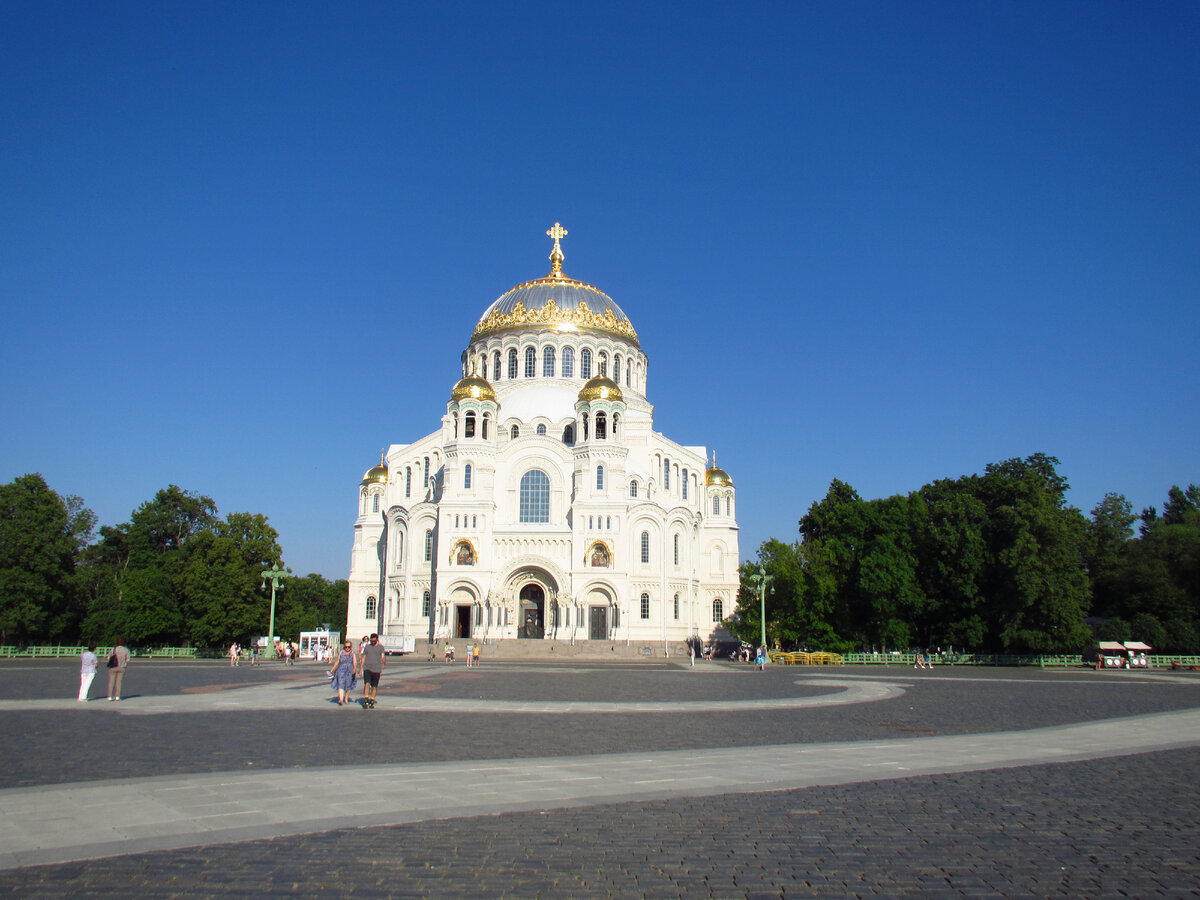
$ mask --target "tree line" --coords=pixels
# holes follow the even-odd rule
[[[790,544],[772,538],[760,546],[758,562],[743,563],[737,612],[730,624],[734,633],[751,642],[760,640],[760,597],[748,578],[762,567],[772,579],[765,598],[768,638],[771,643],[845,652],[862,649],[956,648],[978,652],[1019,653],[1078,652],[1100,640],[1142,640],[1161,652],[1200,652],[1200,487],[1171,487],[1161,513],[1151,506],[1137,515],[1122,494],[1107,493],[1088,516],[1066,503],[1067,480],[1058,473],[1056,457],[1037,454],[987,465],[984,473],[936,481],[906,495],[864,501],[850,485],[834,478],[827,493],[799,521],[800,539]]]
[[[113,644],[120,637],[133,646],[224,646],[235,640],[244,644],[267,631],[270,597],[260,573],[283,561],[277,533],[262,514],[230,513],[221,519],[213,499],[170,485],[132,511],[129,522],[96,528],[98,519],[79,497],[56,494],[39,474],[28,474],[0,486],[0,644],[65,643]],[[329,581],[316,573],[286,578],[276,604],[275,633],[290,639],[325,622],[344,632],[348,593],[347,580]]]

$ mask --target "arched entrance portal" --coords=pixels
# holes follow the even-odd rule
[[[518,627],[518,637],[525,639],[543,639],[545,631],[545,593],[541,585],[534,583],[529,583],[521,588],[519,596],[520,602],[520,615]]]

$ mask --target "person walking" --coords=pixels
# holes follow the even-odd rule
[[[357,665],[357,660],[351,641],[346,641],[333,666],[329,673],[338,694],[338,704],[343,706],[350,702],[350,694],[354,688]]]
[[[123,639],[119,637],[107,663],[108,669],[108,701],[120,701],[123,679],[131,657],[129,650],[125,647]]]
[[[374,708],[379,681],[385,667],[385,653],[384,648],[379,642],[377,633],[372,633],[360,657],[360,668],[364,684],[364,708]]]
[[[240,649],[237,643],[233,641],[229,648],[230,667],[238,666],[240,657]]]
[[[94,678],[98,664],[98,659],[95,652],[96,646],[92,643],[81,655],[81,663],[80,686],[78,694],[78,701],[86,703],[89,699],[90,687]]]
[[[765,666],[767,662],[767,648],[763,646],[758,648],[757,655],[755,661],[758,671],[765,671]]]

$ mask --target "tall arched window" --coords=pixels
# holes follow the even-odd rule
[[[372,499],[372,512],[377,513],[379,510],[379,495],[375,494]]]
[[[650,537],[648,531],[642,531],[640,538],[640,558],[642,563],[647,564],[650,562]]]
[[[487,380],[488,374],[488,359],[486,353],[481,356],[480,369],[481,367],[480,376],[482,379]]]
[[[586,380],[591,378],[592,358],[590,349],[585,348],[581,352],[581,377]]]
[[[400,568],[403,564],[404,542],[404,531],[396,531],[396,543],[394,553],[394,564],[396,568]]]
[[[428,562],[432,561],[433,555],[433,532],[431,529],[427,529],[425,533],[424,554],[424,561]]]
[[[678,593],[675,593],[673,600],[673,619],[678,620],[680,616],[680,597]]]
[[[365,618],[369,620],[375,619],[377,616],[377,601],[374,596],[370,596],[366,599],[365,610]]]
[[[474,438],[476,430],[476,417],[475,412],[471,411],[466,414],[464,421],[464,438]]]
[[[423,461],[424,471],[424,478],[423,487],[428,488],[430,479],[430,458],[425,456]]]
[[[487,413],[485,413],[482,420],[482,430],[481,435],[483,440],[487,441],[489,434],[488,426],[490,417]]]
[[[607,438],[607,421],[605,412],[597,412],[595,418],[595,436],[597,440],[602,440]]]
[[[614,439],[618,437],[618,426],[620,418],[620,414],[613,412],[611,434]]]
[[[598,375],[603,376],[607,376],[608,372],[608,354],[602,351],[598,355]]]
[[[619,384],[621,379],[621,357],[618,353],[614,355],[613,380]]]
[[[573,377],[574,363],[574,351],[572,347],[565,347],[562,352],[562,377],[567,378]]]
[[[674,566],[678,566],[680,563],[680,542],[679,535],[677,532],[673,537]]]
[[[626,369],[626,386],[631,386],[633,364],[631,360],[630,362],[627,362]]]
[[[468,490],[471,489],[472,483],[472,467],[469,463],[464,466],[464,489]]]
[[[515,441],[519,436],[520,433],[519,426],[515,424],[511,426],[510,433],[510,438]]]
[[[731,497],[727,495],[725,499],[725,513],[727,517],[731,515]]]
[[[636,499],[638,496],[638,486],[636,481],[631,481],[629,488],[629,494],[630,498]]]
[[[509,350],[508,357],[508,368],[507,377],[514,380],[517,376],[517,352],[515,348]]]
[[[713,497],[712,511],[714,516],[720,516],[720,499],[717,495]]]
[[[688,471],[685,467],[682,471],[681,487],[682,497],[683,501],[688,499]]]
[[[596,469],[596,491],[603,491],[604,487],[604,468],[602,465],[598,465]]]
[[[431,614],[431,595],[429,590],[423,592],[422,607],[422,617],[429,618]]]
[[[663,476],[663,486],[664,490],[670,490],[670,462],[668,459],[664,459]]]
[[[643,592],[640,596],[640,618],[647,621],[650,617],[650,599],[648,593]]]
[[[493,372],[495,380],[500,380],[501,376],[501,356],[498,350],[493,353]]]
[[[719,598],[714,598],[712,606],[712,621],[715,623],[719,623],[723,621],[723,601]]]
[[[412,471],[411,467],[406,467],[405,474],[405,497],[411,497],[412,475]]]
[[[543,349],[543,377],[554,377],[555,371],[555,348],[548,346]]]
[[[536,350],[532,347],[527,347],[525,353],[524,377],[529,378],[535,377],[536,373]]]
[[[531,469],[522,476],[519,489],[519,522],[524,523],[549,523],[549,504],[550,482],[546,473],[537,469]]]
[[[562,441],[566,446],[573,446],[575,442],[575,428],[574,424],[568,424],[564,429]]]

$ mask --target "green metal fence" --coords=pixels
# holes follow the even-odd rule
[[[79,657],[87,647],[83,646],[51,645],[32,645],[23,647],[11,646],[0,646],[0,658],[50,658]],[[188,647],[162,647],[158,648],[129,648],[132,656],[139,659],[170,658],[194,659],[214,654]],[[112,652],[113,646],[97,646],[95,653],[103,660]]]

